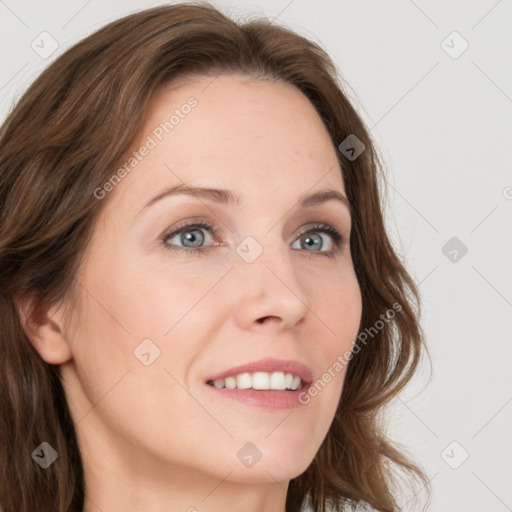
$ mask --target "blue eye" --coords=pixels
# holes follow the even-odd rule
[[[161,241],[165,248],[197,255],[205,254],[209,250],[211,246],[203,246],[206,238],[202,230],[208,231],[215,236],[220,229],[207,222],[195,222],[182,225],[163,235]],[[321,256],[334,257],[345,241],[345,237],[335,228],[326,224],[318,224],[309,228],[298,235],[298,241],[302,241],[308,247],[316,249],[312,252],[307,250],[306,252],[311,252],[311,256]],[[332,240],[333,248],[326,250],[321,250],[324,246],[324,238],[318,235],[318,233],[328,234]],[[169,243],[170,240],[180,235],[178,239],[181,246],[174,243]]]
[[[318,255],[333,257],[340,248],[344,241],[344,237],[339,232],[339,231],[331,226],[324,224],[320,224],[309,228],[299,236],[299,241],[304,241],[307,245],[307,246],[315,248],[319,250],[323,248],[324,244],[324,240],[318,233],[328,234],[332,240],[333,248],[326,251],[312,252],[311,256]]]
[[[217,228],[210,224],[205,222],[196,222],[179,226],[171,232],[164,235],[162,239],[165,248],[199,255],[205,253],[206,247],[201,246],[206,237],[202,234],[202,230],[208,230],[213,234],[217,234]],[[181,247],[174,244],[168,244],[169,240],[177,236],[180,235],[179,240],[181,244],[190,244],[190,246],[185,245]]]

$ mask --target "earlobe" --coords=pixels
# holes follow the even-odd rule
[[[17,299],[16,303],[24,331],[41,358],[47,363],[56,365],[64,363],[69,360],[72,356],[69,344],[65,336],[63,318],[59,311],[58,307],[53,307],[46,311],[39,309],[34,298]]]

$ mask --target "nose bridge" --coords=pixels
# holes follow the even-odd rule
[[[243,322],[253,322],[266,316],[277,317],[287,324],[294,324],[305,314],[308,308],[305,294],[300,281],[297,276],[289,250],[291,250],[277,233],[260,231],[263,235],[248,235],[236,246],[236,270],[242,284],[239,290],[238,305],[237,309]]]
[[[241,267],[243,273],[252,273],[254,268],[257,268],[256,272],[263,281],[267,281],[273,273],[268,269],[272,269],[274,273],[281,274],[286,281],[296,281],[296,278],[289,252],[291,250],[281,236],[277,234],[277,230],[271,231],[262,229],[246,235],[236,247],[237,261],[237,266]],[[289,285],[297,289],[298,283],[290,282]]]

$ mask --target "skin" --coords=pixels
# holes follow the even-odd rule
[[[266,357],[297,360],[311,367],[315,382],[355,342],[361,317],[361,296],[349,248],[351,221],[349,211],[341,202],[331,201],[302,211],[295,207],[301,195],[329,187],[346,194],[335,148],[316,110],[300,92],[285,84],[232,75],[177,82],[159,93],[147,114],[136,149],[156,127],[193,95],[199,103],[103,200],[105,204],[77,276],[80,306],[73,323],[66,322],[61,305],[49,310],[37,329],[36,347],[45,361],[60,365],[62,380],[77,430],[85,470],[86,496],[84,512],[112,512],[225,511],[236,507],[245,511],[284,511],[288,482],[308,468],[329,429],[341,394],[346,369],[341,370],[309,404],[292,410],[269,410],[225,399],[204,384],[207,377],[232,367]],[[217,234],[201,229],[208,250],[200,256],[168,249],[157,242],[166,230],[185,220],[199,217],[220,228]],[[141,212],[145,204],[165,188],[182,183],[229,189],[242,197],[243,206],[229,206],[185,195],[164,198]],[[321,249],[309,248],[298,230],[322,222],[335,227],[346,239],[337,251],[332,236],[317,229],[312,232],[324,242]],[[160,349],[160,355],[147,367],[133,353],[143,339],[150,339]],[[264,251],[250,264],[239,256],[235,249],[250,235]],[[263,454],[255,465],[246,468],[236,454],[249,441]],[[178,234],[167,243],[184,247]],[[322,255],[332,249],[333,258]]]

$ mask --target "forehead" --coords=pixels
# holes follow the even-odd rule
[[[293,86],[281,82],[256,80],[240,75],[221,75],[216,77],[199,77],[172,83],[155,96],[147,112],[140,134],[132,152],[146,145],[152,146],[113,194],[131,199],[131,202],[141,202],[154,192],[166,187],[186,182],[221,188],[231,188],[239,195],[260,194],[259,199],[271,200],[271,190],[275,200],[280,191],[291,197],[297,197],[314,188],[332,187],[345,192],[335,148],[321,119],[313,106],[303,94]]]

